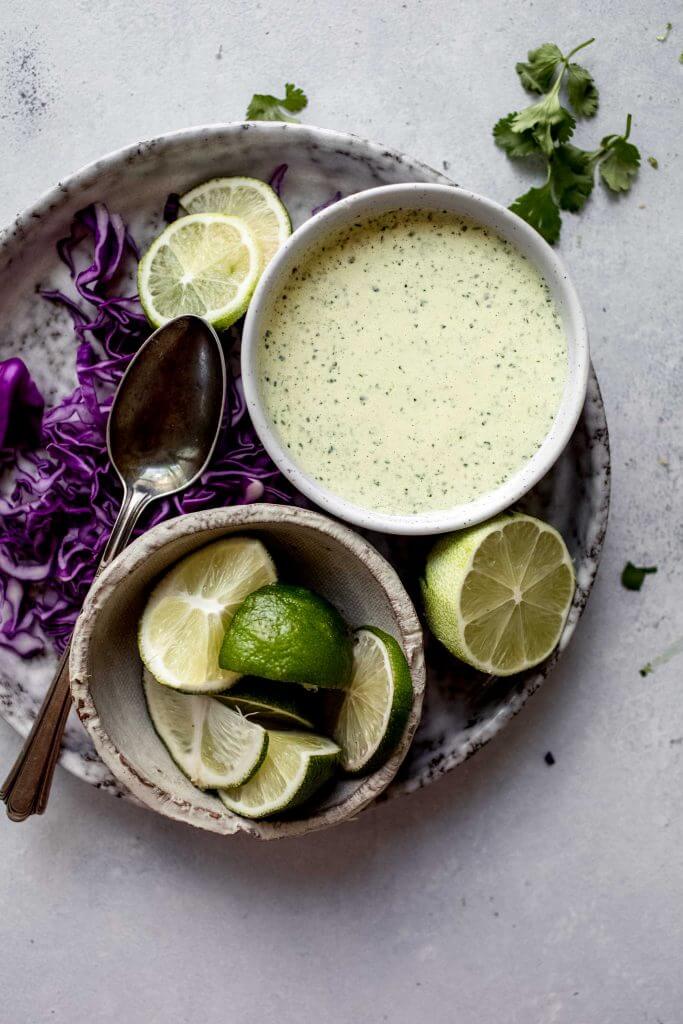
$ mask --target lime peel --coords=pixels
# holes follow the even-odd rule
[[[270,730],[267,756],[259,769],[246,784],[239,787],[219,789],[219,796],[228,809],[241,816],[253,819],[268,817],[295,808],[310,798],[333,774],[339,755],[339,746],[328,738],[305,732]]]
[[[409,667],[400,645],[391,635],[373,627],[363,627],[355,632],[353,674],[348,687],[344,692],[333,735],[341,749],[340,762],[342,768],[349,774],[367,773],[380,765],[399,742],[409,716],[413,700],[413,686]]]

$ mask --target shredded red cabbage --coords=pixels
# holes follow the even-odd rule
[[[37,443],[40,435],[44,405],[44,400],[32,379],[26,366],[20,358],[11,358],[0,363],[0,465],[13,458],[14,448]]]
[[[162,215],[164,221],[169,224],[177,220],[180,212],[180,195],[177,193],[169,193],[165,203]]]
[[[286,173],[288,169],[288,165],[284,163],[277,166],[274,170],[270,178],[268,183],[280,198],[281,195],[281,191]]]
[[[337,191],[325,201],[312,209],[311,214],[313,216],[333,205],[342,199],[342,192]]]
[[[44,401],[21,360],[11,358],[0,364],[0,448],[11,464],[10,479],[0,491],[0,644],[25,657],[43,651],[47,639],[58,652],[66,645],[114,521],[121,497],[121,485],[107,458],[105,440],[107,416],[116,387],[130,358],[151,331],[135,295],[120,295],[122,275],[138,257],[138,251],[121,217],[97,202],[77,214],[69,236],[58,243],[58,251],[74,282],[75,298],[61,291],[43,291],[44,297],[69,311],[76,335],[76,389],[42,415]],[[305,500],[283,478],[262,447],[248,418],[234,353],[227,416],[211,465],[198,483],[181,494],[150,507],[143,529],[175,514],[204,508],[261,501],[305,504]]]

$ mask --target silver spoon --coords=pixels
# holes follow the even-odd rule
[[[124,488],[123,501],[95,575],[99,575],[128,542],[139,517],[150,502],[171,495],[189,486],[202,474],[213,453],[221,425],[226,389],[226,369],[220,342],[214,330],[198,316],[179,316],[152,334],[130,362],[116,392],[107,427],[107,452]],[[68,666],[70,643],[62,656],[54,678],[23,747],[0,792],[10,819],[18,822],[45,809],[71,703]]]

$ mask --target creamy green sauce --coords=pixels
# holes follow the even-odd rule
[[[513,475],[541,446],[559,406],[567,374],[567,347],[561,321],[545,281],[521,253],[490,230],[445,212],[398,211],[357,223],[329,239],[294,269],[287,285],[275,301],[258,352],[260,388],[266,411],[295,462],[307,473],[335,493],[366,508],[391,514],[411,514],[455,506],[492,490]]]

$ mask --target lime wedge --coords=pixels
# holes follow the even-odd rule
[[[219,668],[218,656],[225,631],[237,608],[248,594],[277,578],[274,564],[261,542],[253,538],[231,537],[212,543],[189,555],[173,566],[151,593],[140,622],[138,638],[141,659],[157,681],[169,687],[194,693],[211,693],[226,690],[237,680],[239,674]]]
[[[331,777],[338,759],[339,747],[328,738],[308,733],[270,730],[267,756],[258,771],[246,784],[231,789],[219,789],[219,796],[227,807],[235,813],[250,818],[263,818],[294,808],[308,799]]]
[[[372,770],[384,761],[401,737],[412,706],[413,692],[411,674],[403,652],[395,639],[379,629],[365,627],[356,631],[354,638],[353,659],[353,673],[348,687],[344,692],[333,735],[341,749],[340,764],[347,773],[358,774]]]
[[[152,244],[140,261],[138,272],[138,285],[140,300],[148,319],[157,328],[179,314],[194,314],[204,317],[216,328],[223,329],[235,322],[245,312],[261,272],[260,248],[245,223],[238,218],[212,213],[202,213],[180,218],[168,226]]]
[[[293,682],[318,687],[343,688],[349,681],[352,663],[352,646],[346,627],[338,612],[323,598],[303,587],[281,584],[272,584],[250,594],[237,611],[225,635],[219,658],[221,668],[272,680]]]
[[[256,773],[265,758],[268,747],[268,732],[238,712],[209,697],[187,695],[160,685],[146,669],[144,675],[144,691],[151,720],[159,736],[178,766],[196,786],[202,789],[243,785]]]
[[[314,728],[314,718],[311,699],[312,695],[301,687],[291,684],[280,682],[275,683],[256,679],[244,679],[239,681],[226,693],[217,695],[217,698],[249,715],[253,715],[262,722],[301,728]]]
[[[427,617],[432,632],[458,658],[482,672],[503,677],[518,673],[543,661],[557,645],[570,608],[575,588],[575,579],[571,559],[562,538],[556,530],[541,521],[520,513],[501,516],[462,532],[443,537],[429,553],[422,587]]]
[[[262,259],[262,270],[266,267],[276,252],[291,233],[291,223],[288,212],[273,189],[266,183],[258,179],[247,177],[215,178],[198,186],[185,194],[180,201],[182,208],[190,214],[207,212],[235,216],[244,221],[258,244]]]

